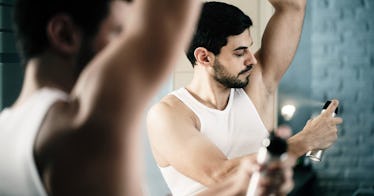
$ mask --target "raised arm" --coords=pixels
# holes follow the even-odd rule
[[[113,125],[123,120],[125,115],[131,123],[133,121],[132,116],[127,114],[139,114],[139,106],[143,107],[171,69],[171,67],[179,51],[186,47],[193,32],[195,22],[198,16],[200,3],[192,0],[173,1],[167,0],[136,0],[134,7],[133,14],[128,25],[125,25],[125,30],[119,38],[111,43],[105,50],[94,59],[80,78],[74,92],[80,103],[81,111],[80,115],[82,119],[89,118],[94,112],[94,116],[100,119],[111,116],[110,123]]]
[[[198,16],[200,2],[195,0],[135,0],[130,23],[124,23],[125,30],[118,39],[109,44],[101,53],[96,56],[81,74],[71,94],[70,101],[61,107],[64,113],[68,113],[68,120],[61,122],[55,122],[63,125],[57,141],[53,141],[55,148],[52,154],[53,164],[45,166],[47,171],[43,174],[46,188],[51,195],[141,195],[141,184],[138,158],[140,152],[139,148],[138,127],[141,115],[148,101],[167,74],[180,50],[187,45],[189,39],[193,32],[195,20]]]
[[[276,111],[274,107],[276,90],[282,77],[288,68],[294,56],[300,39],[305,11],[306,0],[269,0],[275,9],[274,13],[266,27],[262,39],[261,47],[255,55],[258,63],[253,71],[253,73],[250,77],[250,83],[245,89],[247,93],[251,98],[255,105],[259,114],[267,129],[270,130],[274,129],[274,114]]]
[[[261,69],[263,80],[268,91],[274,91],[282,77],[291,63],[295,54],[301,35],[305,12],[306,0],[268,0],[274,6],[275,10],[273,15],[267,25],[262,38],[261,48],[259,50],[256,54],[259,66]]]

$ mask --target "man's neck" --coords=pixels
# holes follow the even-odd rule
[[[199,70],[195,70],[194,75],[192,80],[186,87],[187,90],[199,101],[203,104],[210,108],[221,110],[225,109],[227,105],[229,98],[231,89],[224,86],[217,81],[211,76],[206,72]]]
[[[40,89],[45,87],[54,88],[61,90],[67,93],[71,91],[75,83],[76,78],[73,65],[68,61],[58,57],[49,55],[44,53],[42,56],[30,59],[27,63],[25,71],[23,84],[22,89],[20,95],[15,103],[12,107],[16,107],[24,102],[31,95],[36,91]]]

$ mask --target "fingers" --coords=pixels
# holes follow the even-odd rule
[[[294,187],[293,174],[293,170],[290,168],[289,168],[285,170],[285,183],[283,183],[283,185],[280,189],[280,195],[285,195],[290,192],[293,188]]]
[[[284,162],[285,162],[286,167],[289,166],[291,168],[293,168],[296,164],[298,157],[290,153],[288,153],[287,158]]]
[[[333,114],[335,110],[339,104],[339,100],[333,99],[331,102],[324,112],[323,112],[318,116],[313,119],[309,120],[303,130],[303,141],[305,141],[306,146],[310,149],[324,149],[329,148],[332,144],[336,142],[338,137],[337,133],[338,133],[337,125],[343,123],[343,119],[339,117],[333,117],[332,112]]]
[[[290,169],[267,172],[264,177],[264,175],[263,175],[259,182],[259,187],[262,187],[258,189],[259,193],[259,195],[273,195],[271,194],[278,195],[285,195],[292,190],[293,186],[293,182],[292,177],[293,174],[292,169],[288,168]]]
[[[327,115],[332,116],[332,115],[335,111],[339,104],[339,101],[335,99],[334,98],[326,109],[324,113],[324,115]]]
[[[343,119],[339,117],[336,117],[332,119],[333,126],[334,125],[342,124],[343,123]]]

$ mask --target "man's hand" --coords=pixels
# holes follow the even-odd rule
[[[292,157],[290,157],[285,160],[268,164],[266,167],[261,167],[260,170],[261,171],[259,183],[257,189],[256,195],[285,195],[291,191],[294,185],[293,178],[293,172],[292,168],[295,164],[295,159]]]
[[[338,100],[332,100],[331,104],[328,107],[325,111],[315,118],[308,121],[305,127],[300,133],[303,137],[303,139],[307,145],[308,150],[325,149],[331,146],[337,139],[337,126],[343,122],[343,119],[339,117],[333,117],[332,115],[339,104]]]

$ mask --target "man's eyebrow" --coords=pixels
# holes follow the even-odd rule
[[[246,46],[241,46],[236,48],[232,51],[244,50],[249,48]]]

